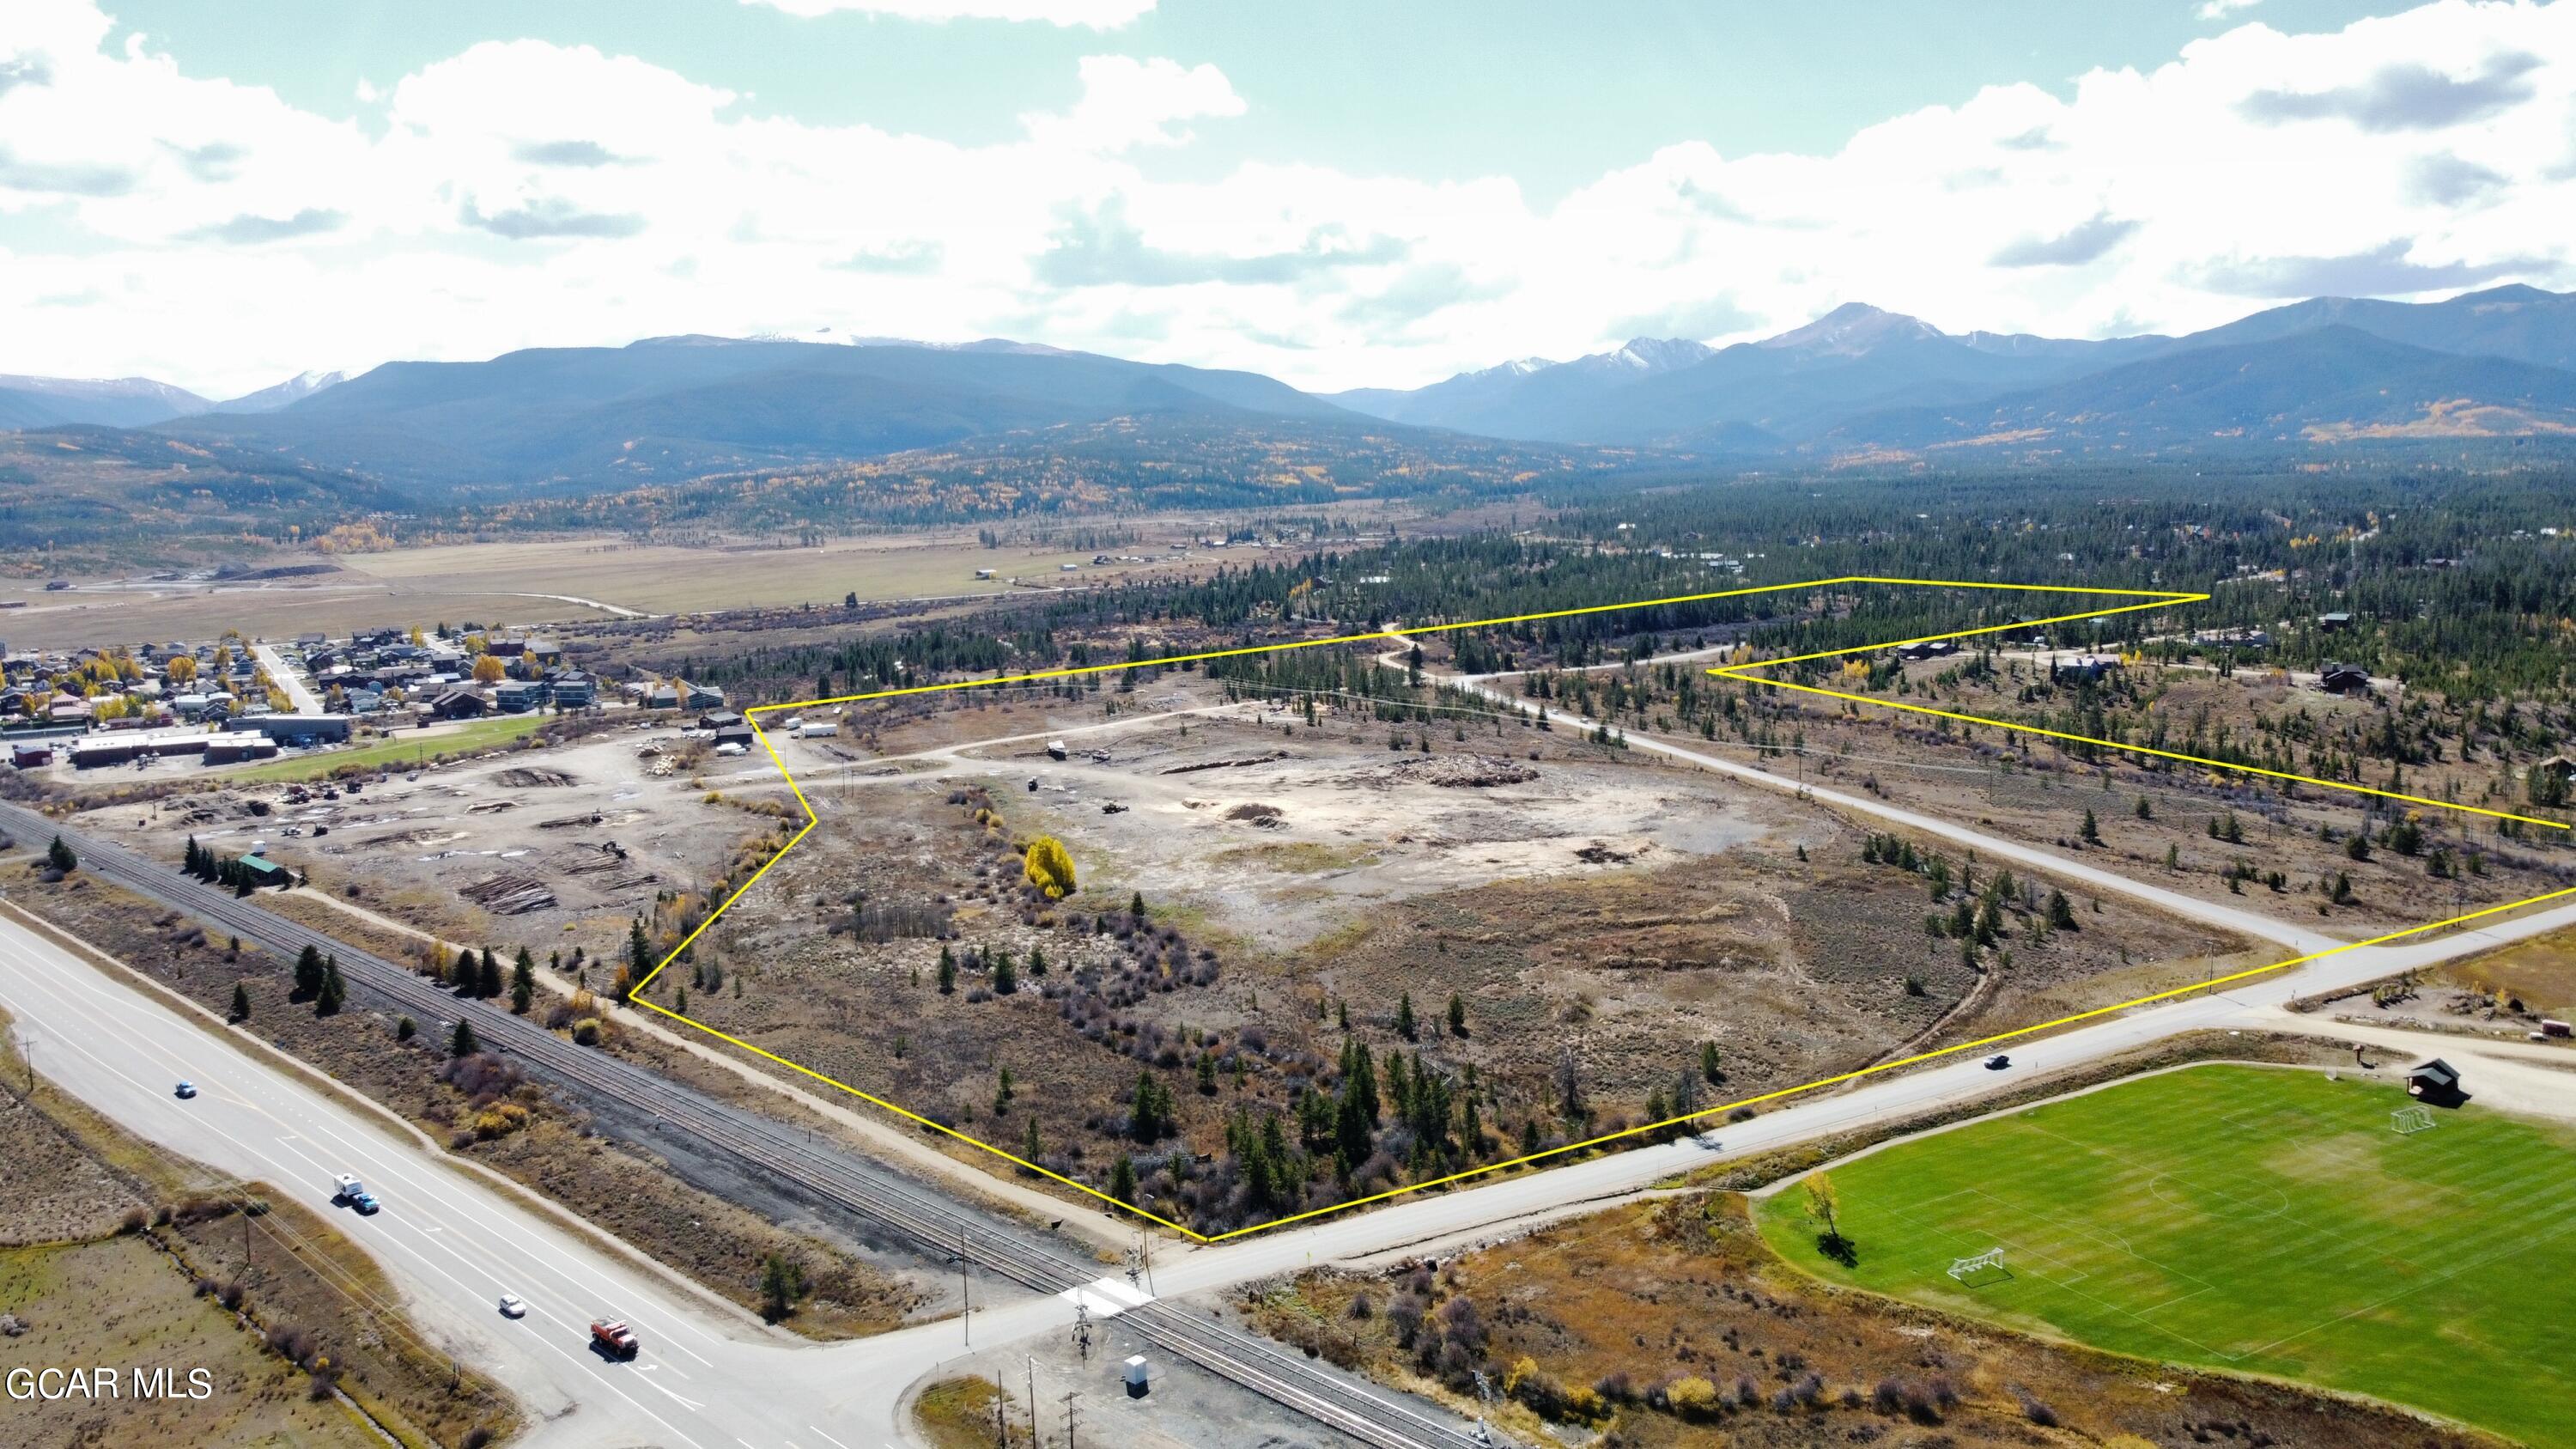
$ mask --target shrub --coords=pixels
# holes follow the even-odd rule
[[[1665,1388],[1665,1398],[1672,1411],[1687,1418],[1703,1417],[1715,1413],[1719,1406],[1718,1390],[1709,1379],[1692,1376],[1676,1380]]]
[[[515,1103],[501,1102],[482,1112],[476,1117],[474,1126],[477,1137],[483,1140],[494,1140],[525,1128],[531,1120],[531,1115],[527,1109]]]
[[[1024,865],[1026,879],[1044,892],[1049,899],[1058,899],[1073,892],[1077,888],[1075,867],[1070,855],[1061,842],[1050,836],[1040,836],[1028,844]]]

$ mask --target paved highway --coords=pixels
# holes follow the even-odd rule
[[[327,1218],[385,1267],[422,1330],[441,1350],[476,1366],[516,1395],[537,1427],[529,1445],[645,1443],[718,1449],[743,1441],[827,1446],[813,1429],[834,1415],[823,1377],[783,1373],[787,1342],[738,1311],[724,1311],[655,1270],[596,1248],[562,1222],[474,1175],[436,1159],[413,1134],[314,1086],[264,1054],[218,1040],[167,1003],[108,975],[16,921],[0,918],[0,995],[42,1076],[151,1142],[244,1180],[257,1180]],[[628,1318],[645,1346],[635,1362],[615,1363],[588,1350],[588,1322],[600,1313]],[[373,1216],[332,1204],[331,1177],[342,1171],[358,1176],[385,1205]],[[530,1304],[524,1320],[501,1317],[497,1297],[515,1291]],[[201,1089],[195,1100],[178,1101],[172,1087],[185,1078]],[[744,1394],[745,1375],[770,1380],[771,1389]]]
[[[309,942],[337,953],[354,996],[428,1020],[471,1013],[483,1044],[520,1062],[535,1077],[572,1093],[640,1112],[794,1191],[870,1216],[935,1252],[958,1251],[997,1277],[1044,1295],[978,1320],[989,1343],[1070,1323],[1075,1308],[1062,1294],[1098,1281],[1101,1266],[1044,1233],[982,1212],[844,1149],[810,1140],[799,1128],[714,1100],[625,1061],[572,1043],[491,1003],[461,1001],[404,969],[120,847],[10,805],[0,805],[0,826],[27,841],[59,831],[81,857],[82,867],[250,940],[291,953]],[[1478,1442],[1462,1421],[1182,1308],[1156,1302],[1127,1312],[1127,1326],[1164,1352],[1206,1369],[1366,1444],[1395,1449],[1469,1449]],[[870,1385],[868,1403],[890,1411],[893,1394],[938,1358],[922,1358],[946,1338],[937,1328],[884,1336],[832,1352],[873,1351],[852,1381]]]

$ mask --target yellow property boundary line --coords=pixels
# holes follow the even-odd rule
[[[749,707],[743,712],[805,812],[805,823],[776,853],[634,986],[632,1002],[929,1129],[1202,1244],[1216,1243],[1660,1132],[1673,1127],[2198,992],[2354,951],[2448,928],[2576,894],[2574,886],[1925,1052],[1222,1233],[1205,1235],[969,1135],[644,998],[650,983],[818,825],[820,820],[757,718],[767,713],[1401,638],[1763,594],[1868,585],[2055,593],[2140,601],[2041,618],[1709,669],[1711,676],[2004,730],[2191,764],[2560,830],[2564,823],[2309,777],[1755,676],[1751,670],[2207,601],[2206,593],[1844,575],[1832,578],[1371,632],[899,688],[852,695]]]

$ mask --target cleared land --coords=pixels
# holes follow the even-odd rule
[[[820,827],[653,984],[654,1001],[1106,1191],[1130,1158],[1139,1204],[1201,1232],[1224,1231],[1843,1069],[2040,992],[2104,1001],[2153,962],[2198,979],[2238,943],[2114,902],[2075,901],[2070,926],[2048,927],[2046,883],[1997,907],[2013,931],[2012,957],[1971,965],[1925,919],[1946,911],[1913,875],[1863,861],[1863,832],[1829,811],[1649,755],[1487,719],[1473,729],[1383,724],[1360,713],[1230,704],[1204,679],[1179,674],[1125,696],[960,697],[780,746],[821,815]],[[1020,881],[1024,840],[1057,837],[1078,865],[1080,888],[1059,903],[1033,898]],[[1385,1079],[1373,1119],[1340,1124],[1362,1047]],[[1157,1111],[1137,1111],[1140,1081],[1168,1098]]]
[[[2399,1136],[2389,1115],[2409,1100],[2394,1088],[2302,1070],[2209,1065],[2147,1078],[1893,1146],[1830,1170],[1851,1262],[1825,1257],[1803,1189],[1794,1183],[1761,1204],[1762,1233],[1787,1259],[1829,1279],[2142,1357],[2291,1378],[2413,1405],[2539,1444],[2576,1444],[2562,1407],[2576,1381],[2576,1345],[2541,1328],[2561,1314],[2559,1287],[2576,1263],[2576,1136],[2476,1109],[2439,1112],[2435,1130]],[[1953,1280],[1954,1261],[2002,1247],[2004,1271]]]

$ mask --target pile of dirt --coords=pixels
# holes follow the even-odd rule
[[[1262,754],[1195,762],[1168,767],[1158,772],[1165,775],[1175,775],[1215,769],[1245,767],[1269,763],[1288,758],[1288,751],[1274,750]]]
[[[497,915],[517,915],[553,908],[559,901],[550,886],[532,877],[505,873],[495,875],[460,888],[459,893]]]
[[[557,770],[533,767],[512,767],[494,773],[490,778],[493,784],[509,788],[563,787],[577,783],[572,776]]]
[[[1248,802],[1233,807],[1226,812],[1224,818],[1231,821],[1243,822],[1266,828],[1279,828],[1284,822],[1282,809],[1265,803]]]
[[[1535,765],[1496,755],[1450,755],[1410,757],[1387,767],[1392,776],[1409,781],[1450,788],[1482,788],[1531,782],[1540,776]]]

